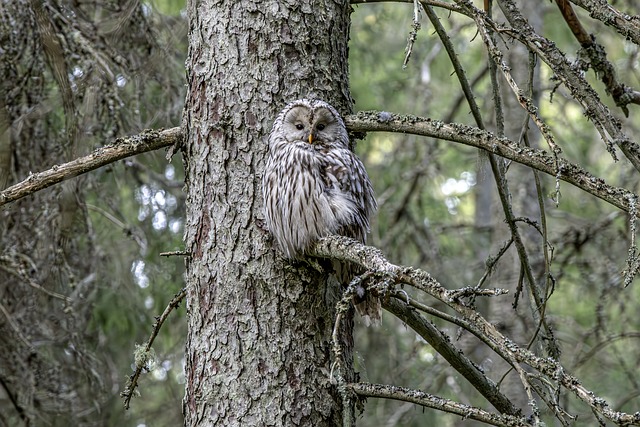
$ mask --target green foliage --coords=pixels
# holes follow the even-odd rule
[[[371,134],[357,145],[372,178],[381,207],[369,242],[381,248],[395,263],[423,267],[447,287],[455,288],[478,284],[485,273],[487,256],[494,256],[506,237],[506,226],[495,193],[480,192],[480,186],[495,187],[489,166],[474,150],[451,143],[397,134]],[[627,217],[614,208],[564,183],[560,185],[559,207],[554,204],[556,181],[550,176],[541,177],[549,243],[553,249],[547,314],[564,351],[561,360],[592,389],[614,402],[622,401],[630,413],[637,409],[636,389],[630,369],[637,364],[639,323],[631,308],[638,295],[637,283],[626,289],[620,287],[630,241]],[[408,68],[401,69],[412,18],[412,4],[380,3],[357,6],[354,13],[350,49],[351,87],[357,110],[376,110],[407,113],[475,125],[465,100],[457,104],[462,93],[450,61],[424,14]],[[438,395],[483,406],[483,401],[464,380],[411,331],[386,316],[382,328],[357,330],[359,361],[366,380],[416,388]],[[579,105],[568,97],[564,87],[557,87],[547,66],[539,66],[538,110],[563,150],[562,155],[615,185],[637,188],[636,172],[613,160]],[[454,417],[420,410],[408,404],[370,399],[362,416],[362,425],[456,425]],[[481,73],[488,59],[475,27],[465,18],[436,9],[457,51],[458,57],[470,80]],[[637,56],[638,47],[619,43],[619,39],[598,22],[591,29],[605,46],[609,59],[618,66],[621,80],[637,83],[637,66],[624,61],[628,55]],[[473,338],[436,319],[436,323],[497,382],[506,371],[492,372],[492,361],[499,356],[481,351]],[[545,11],[543,34],[576,57],[577,43],[555,8]],[[518,195],[532,179],[531,173],[513,165],[508,172],[516,213],[541,223],[529,203],[518,203]],[[512,304],[518,275],[507,277],[497,272],[507,270],[511,257],[502,258],[484,286],[510,288],[510,296],[502,297],[508,306]],[[507,308],[508,316],[492,314],[500,301],[477,302],[494,322],[508,325],[520,322],[528,311],[521,297],[517,310]],[[478,80],[473,89],[486,123],[494,122],[489,74]],[[493,197],[491,224],[478,224],[478,197]],[[614,111],[619,111],[591,70],[587,77]],[[543,262],[540,246],[528,247],[534,263]],[[626,131],[637,133],[636,121],[624,121]],[[519,225],[523,232],[539,235],[531,226]],[[531,334],[513,337],[525,345]],[[439,309],[447,310],[434,300],[425,302]],[[526,81],[519,80],[520,88],[526,88]],[[502,97],[513,96],[507,89]],[[589,20],[580,10],[580,19]]]
[[[82,197],[88,213],[84,248],[93,243],[97,279],[83,296],[92,308],[84,334],[98,360],[110,369],[97,418],[105,425],[180,426],[184,377],[182,357],[186,334],[182,309],[177,309],[163,326],[150,355],[134,344],[148,339],[154,319],[183,285],[184,261],[179,257],[160,257],[160,253],[182,249],[185,197],[182,191],[184,172],[179,158],[168,164],[163,153],[151,153],[98,170],[83,182]],[[590,388],[624,410],[635,413],[638,403],[635,377],[640,341],[636,302],[640,296],[637,280],[628,288],[621,287],[630,241],[629,218],[605,203],[562,182],[558,207],[554,204],[556,181],[551,177],[541,177],[551,263],[545,277],[542,243],[534,226],[518,223],[526,235],[540,283],[551,277],[546,311],[563,349],[561,361]],[[473,149],[448,142],[406,135],[376,133],[359,142],[358,148],[374,184],[380,206],[369,243],[382,249],[393,262],[423,268],[452,289],[479,284],[487,271],[486,260],[497,253],[508,237],[488,162]],[[375,3],[355,6],[350,45],[351,90],[357,110],[380,110],[476,125],[448,57],[425,15],[407,67],[402,67],[413,14],[413,4]],[[80,149],[86,152],[116,137],[145,129],[179,125],[183,98],[183,64],[187,46],[183,0],[152,0],[143,4],[157,42],[121,47],[133,56],[146,48],[153,52],[117,76],[118,85],[93,78],[95,64],[79,57],[72,61],[76,101],[84,118]],[[362,380],[416,388],[451,399],[484,407],[486,403],[437,353],[400,322],[386,313],[381,328],[356,328],[356,365]],[[541,116],[551,129],[565,157],[612,184],[638,190],[637,172],[623,162],[614,162],[588,119],[562,86],[557,89],[549,68],[540,65],[536,96]],[[495,123],[490,79],[483,71],[488,59],[475,27],[466,17],[437,10],[469,79],[479,77],[473,89],[486,123]],[[537,325],[531,326],[524,296],[516,309],[511,309],[519,279],[519,267],[512,250],[497,263],[483,286],[508,288],[511,293],[497,302],[475,301],[491,320],[505,329],[522,321],[531,327],[513,339],[525,346]],[[369,399],[360,421],[364,425],[457,425],[458,418],[399,402]],[[624,42],[592,19],[593,28],[624,81],[638,85],[638,47]],[[536,195],[529,193],[532,173],[511,164],[508,175],[517,216],[528,217],[540,224]],[[494,354],[482,350],[476,339],[439,319],[431,319],[468,355],[497,382],[508,371],[493,369]],[[576,41],[555,10],[547,9],[542,32],[571,56],[578,57]],[[58,86],[49,74],[43,87],[52,108],[39,126],[51,130],[51,135],[64,135],[65,119]],[[128,413],[122,412],[119,394],[134,363],[153,360]],[[618,111],[592,70],[586,76],[612,110]],[[632,109],[630,119],[623,122],[632,138],[637,140],[638,109]],[[492,198],[489,224],[479,220],[482,198]],[[425,301],[438,310],[447,310],[440,302]],[[104,98],[91,104],[94,95],[89,86]],[[494,309],[499,305],[508,307],[507,314]],[[567,396],[567,407],[573,410],[573,399]],[[588,16],[580,10],[579,17],[587,22]]]

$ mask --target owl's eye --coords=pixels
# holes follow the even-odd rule
[[[324,130],[326,126],[324,125],[326,124],[318,124],[317,127],[318,130],[320,131]]]
[[[296,124],[296,126],[295,126],[297,130],[303,130],[304,128],[305,127],[301,124]]]

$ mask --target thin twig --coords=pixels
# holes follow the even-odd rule
[[[157,317],[154,323],[152,332],[143,350],[146,354],[152,350],[152,345],[160,330],[164,322],[172,311],[177,308],[186,295],[186,289],[184,288],[173,297],[161,315]],[[119,394],[123,400],[124,407],[127,411],[130,406],[130,402],[138,385],[138,380],[142,372],[146,365],[147,359],[139,360],[136,357],[136,368],[133,374],[129,378],[124,390]]]
[[[0,304],[0,310],[6,319],[8,324],[10,325],[16,335],[29,350],[34,350],[34,347],[28,339],[22,332],[19,327],[14,320],[9,312],[4,306],[5,305]]]
[[[16,260],[8,256],[0,256],[0,269],[14,276],[20,280],[23,281],[33,288],[52,297],[63,301],[68,304],[72,303],[73,299],[67,296],[48,289],[38,283],[27,274],[23,270]],[[29,257],[23,254],[16,254],[15,258],[22,258],[31,265],[36,265]]]
[[[454,4],[450,3],[446,1],[436,0],[421,0],[420,3],[424,5],[428,5],[445,9],[447,10],[464,14],[466,14],[469,12],[464,12],[460,7]],[[368,4],[385,2],[389,2],[390,0],[351,0],[349,4]],[[412,3],[416,0],[391,0],[392,1],[400,3]]]
[[[420,20],[419,0],[414,0],[413,16],[412,29],[409,35],[406,48],[405,49],[405,57],[402,66],[403,70],[406,68],[413,50],[413,47],[417,38],[417,34],[421,27]]]
[[[481,129],[485,129],[479,108],[475,100],[472,89],[465,72],[459,60],[453,44],[435,12],[430,5],[423,3],[423,8],[440,39],[443,44],[451,62],[461,87],[477,126]]]
[[[159,253],[159,256],[168,257],[174,256],[189,257],[191,256],[191,253],[188,251],[175,250],[177,251],[173,251],[163,252]]]

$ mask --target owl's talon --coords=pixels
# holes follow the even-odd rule
[[[397,291],[396,292],[404,296],[405,300],[405,302],[408,306],[410,303],[410,298],[405,290],[401,289]]]

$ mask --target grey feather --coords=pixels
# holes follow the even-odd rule
[[[263,194],[265,206],[265,221],[279,248],[287,258],[298,258],[303,256],[308,246],[319,238],[333,234],[339,234],[354,238],[363,243],[369,230],[370,218],[377,208],[372,185],[362,162],[349,148],[349,141],[346,127],[338,112],[329,104],[320,100],[301,99],[288,104],[277,117],[269,137],[269,152],[263,178]],[[337,265],[335,269],[339,279],[348,284],[354,274],[352,266]],[[375,298],[374,307],[360,307],[359,311],[379,322],[380,302]]]

